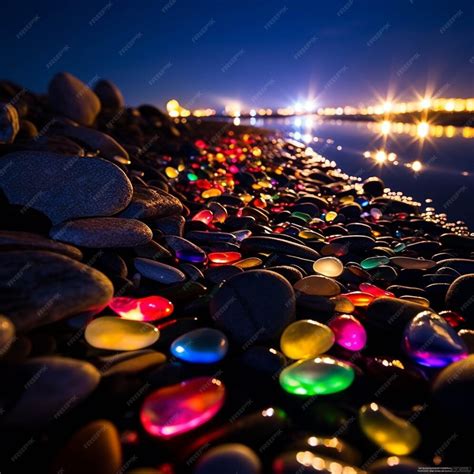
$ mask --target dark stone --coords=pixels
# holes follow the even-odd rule
[[[100,110],[100,101],[93,91],[84,83],[74,76],[68,73],[59,73],[54,76],[49,85],[48,92],[48,96],[49,102],[53,109],[71,119],[83,125],[90,125],[95,121],[96,117]]]
[[[21,250],[45,250],[58,253],[77,260],[82,260],[82,252],[71,245],[61,243],[44,237],[40,235],[26,232],[4,231],[0,231],[0,251]]]
[[[152,232],[150,228],[140,221],[134,219],[130,219],[110,217],[79,219],[62,223],[55,226],[51,229],[50,235],[53,239],[74,244],[81,247],[98,248],[131,247],[144,244],[148,242],[152,239]]]
[[[0,312],[8,316],[19,330],[23,330],[46,324],[88,311],[98,311],[104,307],[112,297],[113,289],[111,282],[100,272],[67,257],[52,252],[27,250],[27,251],[0,252]]]
[[[250,340],[254,342],[268,340],[279,336],[283,330],[295,318],[295,297],[293,289],[286,279],[277,273],[266,270],[251,270],[232,277],[225,281],[212,298],[210,305],[211,316],[219,327],[229,336],[240,344],[248,344]]]
[[[41,211],[49,217],[53,223],[57,223],[74,218],[90,216],[106,216],[114,214],[125,208],[131,200],[132,194],[132,186],[125,173],[116,166],[105,160],[98,158],[86,158],[69,157],[52,153],[36,152],[18,152],[5,155],[0,160],[0,168],[4,167],[9,171],[0,175],[0,186],[7,197],[10,203],[23,205],[27,208],[31,208]]]
[[[315,260],[320,257],[319,253],[312,249],[301,244],[295,243],[271,236],[260,236],[258,237],[250,237],[244,240],[241,244],[241,251],[245,254],[255,254],[259,252],[268,252],[282,254],[286,254],[303,258]]]
[[[456,311],[469,320],[474,320],[474,274],[467,274],[459,277],[451,283],[447,292],[445,301],[446,303],[446,308],[452,310]]]
[[[181,202],[173,196],[160,189],[135,185],[134,187],[132,199],[127,208],[122,211],[118,216],[121,217],[144,219],[158,217],[164,217],[181,213],[183,208]]]

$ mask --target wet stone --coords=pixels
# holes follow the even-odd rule
[[[56,240],[73,244],[81,247],[102,248],[132,247],[145,244],[151,240],[153,235],[151,229],[145,224],[135,219],[129,219],[110,217],[79,219],[62,223],[53,227],[50,232],[50,236]]]
[[[116,166],[101,158],[89,158],[85,159],[46,152],[16,152],[5,155],[0,158],[0,166],[8,166],[8,172],[0,175],[0,186],[7,197],[10,203],[29,206],[46,214],[54,224],[74,218],[94,216],[109,216],[118,212],[127,206],[132,196],[132,186],[125,173]]]
[[[294,292],[288,281],[277,273],[266,270],[251,270],[233,276],[224,282],[212,298],[210,304],[211,316],[217,325],[229,336],[240,344],[253,343],[270,339],[279,336],[285,327],[295,319],[295,299]]]

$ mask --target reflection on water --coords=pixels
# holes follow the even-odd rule
[[[450,220],[462,220],[474,228],[474,215],[472,211],[471,194],[474,187],[474,127],[460,127],[436,125],[425,122],[407,124],[387,121],[373,122],[362,122],[322,119],[316,116],[297,116],[299,117],[273,118],[252,117],[252,125],[278,130],[284,134],[305,143],[318,153],[337,163],[347,174],[365,179],[370,176],[377,175],[383,179],[387,187],[399,191],[428,206],[426,211],[430,215],[448,214]],[[249,119],[243,119],[238,123],[249,124]]]

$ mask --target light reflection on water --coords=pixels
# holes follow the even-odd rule
[[[389,188],[399,190],[421,202],[427,202],[439,212],[447,213],[451,220],[462,220],[474,228],[474,212],[472,212],[472,193],[474,189],[474,127],[459,127],[434,125],[423,122],[414,124],[387,122],[360,122],[336,120],[325,120],[312,116],[300,116],[288,118],[252,118],[252,125],[277,130],[309,145],[317,152],[338,164],[345,172],[363,179],[375,175],[380,176]],[[242,119],[241,124],[250,124],[249,119]]]

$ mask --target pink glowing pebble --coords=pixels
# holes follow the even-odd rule
[[[359,286],[360,291],[363,292],[370,294],[375,297],[380,297],[385,296],[392,297],[396,296],[393,293],[380,288],[370,283],[362,282]]]
[[[207,225],[211,224],[213,220],[213,212],[207,209],[203,209],[193,216],[192,221],[199,221]]]
[[[128,297],[114,297],[108,306],[115,312],[123,318],[138,321],[153,321],[161,319],[171,315],[174,309],[172,302],[160,296],[151,296],[140,299]]]
[[[238,252],[234,252],[231,251],[227,252],[212,252],[208,254],[209,261],[215,264],[230,264],[235,262],[241,259],[241,254]]]
[[[158,389],[150,394],[144,401],[140,414],[141,423],[148,433],[159,438],[170,438],[188,432],[202,425],[214,417],[223,406],[225,395],[225,388],[222,382],[215,378],[203,377],[196,377],[177,384]]]
[[[330,321],[328,325],[332,330],[335,336],[335,342],[342,347],[351,351],[359,351],[365,347],[367,340],[367,335],[364,326],[356,318],[351,315],[339,315]]]

